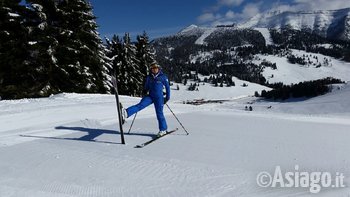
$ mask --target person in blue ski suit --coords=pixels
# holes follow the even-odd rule
[[[163,112],[163,108],[164,104],[170,100],[170,87],[168,79],[166,75],[162,71],[157,63],[152,63],[150,66],[150,74],[147,76],[144,87],[144,92],[149,92],[149,94],[143,97],[139,103],[130,107],[126,108],[126,119],[141,110],[145,108],[153,103],[155,108],[157,118],[159,127],[159,131],[158,135],[164,135],[167,131],[167,125],[165,117]],[[163,87],[165,87],[166,93],[164,99],[163,91]]]

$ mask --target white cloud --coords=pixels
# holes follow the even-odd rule
[[[306,9],[311,10],[333,10],[337,9],[346,8],[350,7],[349,1],[347,0],[294,0],[294,4],[295,3],[299,5],[304,5]]]
[[[229,6],[238,6],[242,4],[244,0],[218,0],[218,5]]]
[[[201,24],[205,24],[212,23],[210,24],[214,26],[216,25],[229,24],[253,17],[261,11],[260,9],[262,2],[262,1],[255,3],[249,3],[245,5],[240,13],[236,13],[231,10],[226,11],[226,13],[219,14],[220,8],[226,7],[227,8],[232,8],[236,6],[241,6],[244,2],[246,0],[217,0],[217,4],[214,6],[212,6],[210,10],[205,10],[207,11],[198,17],[197,16],[197,21]]]
[[[249,3],[244,6],[241,13],[236,13],[231,10],[229,10],[224,14],[223,15],[219,14],[215,14],[215,11],[205,13],[198,17],[197,16],[197,21],[201,24],[206,24],[210,23],[211,26],[221,25],[225,25],[235,23],[239,21],[248,19],[252,17],[261,12],[260,8],[262,3],[262,1],[255,3]]]
[[[211,22],[215,20],[217,20],[221,18],[221,15],[220,14],[210,13],[205,13],[203,14],[198,17],[197,18],[198,22],[200,23],[204,23]]]
[[[349,8],[350,6],[349,2],[346,1],[348,0],[294,0],[292,5],[285,4],[275,3],[271,6],[271,10],[288,11],[305,11],[324,10],[333,10],[345,8]]]
[[[241,16],[242,19],[248,19],[255,16],[256,15],[260,13],[261,13],[261,8],[262,2],[257,2],[259,3],[250,3],[245,6],[242,11]]]
[[[350,7],[349,0],[292,0],[292,2],[288,4],[282,3],[278,0],[266,1],[259,0],[258,2],[250,3],[246,0],[217,0],[215,5],[206,10],[201,16],[197,17],[197,21],[201,24],[209,24],[213,25],[230,24],[244,21],[260,13],[268,11],[302,11],[325,10],[332,10]],[[232,11],[239,6],[241,9],[241,11]]]
[[[228,8],[232,7],[239,6],[246,0],[217,0],[216,4],[210,7],[206,12],[216,12],[222,8],[223,7],[230,7]]]
[[[235,13],[231,10],[230,10],[226,12],[225,17],[225,18],[229,19],[233,19],[235,17]]]

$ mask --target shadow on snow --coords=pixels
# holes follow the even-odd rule
[[[94,139],[103,134],[120,134],[120,132],[119,131],[103,129],[92,128],[78,127],[74,127],[58,126],[54,128],[57,130],[69,130],[78,131],[86,133],[86,135],[77,138],[57,137],[36,136],[32,135],[19,135],[22,137],[28,137],[46,139],[64,140],[83,141],[111,144],[120,144],[122,143],[103,141]],[[152,137],[156,136],[156,134],[144,133],[124,133],[124,135],[130,135],[143,136]]]

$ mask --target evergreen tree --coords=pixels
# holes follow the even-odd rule
[[[141,71],[139,69],[140,61],[136,56],[137,51],[135,45],[131,43],[131,41],[130,37],[128,33],[126,33],[123,40],[124,40],[123,57],[123,62],[122,62],[127,69],[126,76],[126,80],[127,90],[126,95],[136,96],[140,96],[142,93],[143,87],[142,85],[143,81],[142,77],[143,75]]]
[[[155,62],[155,55],[154,50],[150,47],[149,42],[149,38],[145,31],[143,34],[137,36],[137,43],[135,44],[137,51],[136,56],[139,61],[138,69],[139,69],[143,76],[142,75],[142,79],[146,79],[145,78],[148,74],[149,69],[148,68],[151,63]],[[142,90],[143,89],[139,90],[142,91]]]
[[[1,23],[0,21],[1,36],[0,53],[0,64],[1,68],[0,79],[1,86],[0,93],[4,98],[17,98],[47,96],[53,93],[66,92],[96,92],[103,93],[107,92],[110,84],[107,80],[107,74],[109,64],[108,60],[104,54],[105,50],[101,40],[97,32],[97,27],[91,5],[84,0],[26,0],[27,6],[25,7],[20,5],[21,0],[9,1],[0,1],[0,7]]]
[[[60,92],[60,86],[56,85],[63,77],[62,75],[55,80],[55,76],[59,73],[60,69],[57,63],[56,51],[58,44],[59,44],[55,34],[53,34],[54,30],[59,28],[57,26],[57,21],[59,17],[57,11],[57,7],[53,1],[39,0],[27,0],[30,6],[27,13],[27,19],[25,24],[26,28],[30,29],[28,37],[31,43],[28,48],[31,54],[28,61],[28,65],[35,70],[35,82],[33,82],[26,96],[30,97],[37,96],[47,96],[51,94]]]
[[[29,54],[28,49],[28,31],[23,24],[25,18],[26,8],[20,4],[21,0],[1,0],[0,3],[0,96],[4,99],[22,98],[23,96],[35,79],[33,75],[34,70],[27,65],[27,61]]]
[[[104,54],[104,48],[97,32],[97,25],[95,21],[96,17],[92,14],[92,6],[84,0],[54,0],[60,13],[59,27],[59,31],[57,35],[59,38],[59,45],[57,49],[57,55],[58,63],[63,71],[66,71],[69,75],[69,83],[74,83],[72,91],[79,92],[95,92],[104,93],[108,91],[107,74],[109,65],[107,59]]]
[[[124,90],[127,88],[121,86],[125,86],[125,85],[122,80],[124,80],[124,78],[122,78],[126,75],[121,74],[126,72],[126,68],[123,68],[122,60],[122,56],[123,46],[122,42],[117,35],[113,35],[112,40],[110,40],[106,38],[106,44],[107,42],[106,49],[106,54],[109,59],[111,63],[111,67],[109,72],[112,76],[116,76],[118,80],[118,89],[119,91]]]
[[[114,35],[111,41],[107,40],[107,49],[108,51],[107,56],[111,59],[112,63],[112,74],[116,76],[118,83],[118,87],[119,93],[125,95],[138,96],[142,96],[143,85],[142,83],[144,74],[140,70],[140,60],[136,57],[137,51],[136,46],[131,42],[130,37],[128,33],[126,33],[121,41],[118,36]]]

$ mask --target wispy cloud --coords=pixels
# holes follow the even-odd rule
[[[241,15],[241,19],[248,19],[262,12],[262,7],[263,3],[261,0],[260,2],[254,3],[250,3],[245,5],[240,15]]]
[[[294,4],[295,2],[297,5],[305,6],[304,11],[306,7],[309,10],[330,10],[337,9],[346,8],[350,7],[349,1],[347,0],[307,0],[294,0]]]
[[[288,11],[305,11],[326,10],[333,10],[345,8],[349,8],[350,6],[349,2],[348,2],[344,0],[331,0],[333,1],[327,0],[295,0],[290,4],[282,4],[278,2],[272,4],[271,9],[271,10]]]
[[[236,17],[236,13],[235,13],[231,10],[226,11],[226,13],[220,13],[220,9],[225,8],[232,8],[238,6],[239,6],[246,0],[217,0],[215,5],[212,6],[204,10],[204,11],[201,15],[197,17],[197,21],[201,24],[208,24],[208,23],[212,25],[224,24],[226,22],[225,21],[234,19]],[[232,23],[232,22],[233,21],[229,22]]]
[[[219,20],[222,16],[219,14],[214,15],[216,14],[214,13],[205,13],[203,14],[198,17],[197,16],[197,20],[201,23],[205,23],[210,22],[217,20]]]
[[[261,1],[253,3],[248,3],[243,6],[241,6],[242,8],[240,12],[235,12],[231,9],[226,10],[228,9],[227,8],[233,8],[238,5],[240,5],[245,1],[243,0],[220,0],[219,2],[218,0],[218,5],[222,6],[226,5],[225,6],[226,9],[224,13],[220,13],[220,10],[212,10],[212,12],[206,12],[201,15],[197,18],[197,21],[201,24],[205,24],[213,26],[225,24],[232,24],[232,23],[248,19],[254,16],[262,11],[260,6],[264,3]]]
[[[244,0],[218,0],[218,5],[227,6],[238,6],[242,4]]]
[[[350,7],[348,0],[293,0],[290,4],[282,3],[278,0],[272,1],[262,1],[248,2],[248,0],[217,0],[216,4],[203,11],[202,15],[197,17],[197,22],[202,25],[209,25],[213,26],[221,24],[230,24],[243,21],[248,19],[260,13],[277,10],[282,11],[303,11],[326,10],[332,10]],[[237,7],[239,9],[237,12]]]

